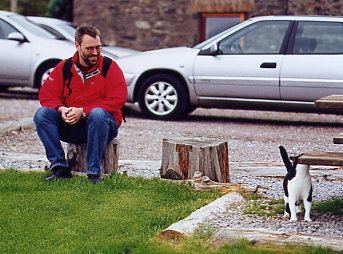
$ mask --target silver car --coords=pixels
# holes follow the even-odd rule
[[[19,86],[26,85],[39,88],[45,79],[58,62],[65,58],[72,56],[75,51],[75,47],[71,42],[56,40],[54,36],[38,26],[29,21],[23,16],[13,13],[4,11],[0,11],[0,43],[2,63],[0,66],[0,88],[4,89],[10,86]]]
[[[217,35],[194,47],[180,47],[143,52],[116,60],[124,72],[129,92],[128,102],[138,102],[140,108],[145,115],[157,119],[168,119],[180,117],[190,112],[197,107],[233,108],[262,110],[309,111],[314,111],[314,101],[323,96],[343,93],[343,17],[338,17],[278,16],[254,17]]]
[[[35,23],[51,33],[55,35],[59,38],[64,38],[74,43],[75,39],[75,34],[76,26],[71,23],[67,21],[62,20],[53,18],[45,17],[28,16],[27,18],[31,21]],[[114,59],[125,56],[131,55],[139,52],[139,51],[132,49],[120,47],[116,47],[103,45],[102,53],[104,54],[109,53],[115,56]]]

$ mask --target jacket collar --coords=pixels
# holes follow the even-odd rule
[[[102,59],[102,55],[100,55],[98,60],[97,64],[89,69],[85,67],[82,66],[79,62],[79,55],[77,51],[76,51],[73,56],[72,59],[73,61],[83,73],[86,73],[91,72],[97,69],[98,69],[99,66]]]

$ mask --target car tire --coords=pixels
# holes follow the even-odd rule
[[[40,67],[38,71],[37,72],[35,80],[35,87],[39,89],[40,89],[43,84],[45,80],[50,74],[51,72],[58,63],[59,62],[49,62]]]
[[[138,92],[138,100],[139,106],[144,115],[154,119],[166,120],[167,119],[177,119],[186,114],[188,106],[188,100],[187,92],[181,80],[171,75],[167,74],[157,74],[150,76],[143,81]]]

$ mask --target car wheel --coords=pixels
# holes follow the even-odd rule
[[[51,62],[41,66],[36,75],[35,83],[35,87],[40,89],[46,79],[50,74],[54,68],[58,63],[59,62]]]
[[[156,74],[151,76],[144,80],[139,90],[138,97],[139,106],[142,112],[149,117],[156,119],[175,119],[180,117],[185,114],[188,107],[188,100],[187,93],[181,81],[177,78],[173,76],[166,74]]]

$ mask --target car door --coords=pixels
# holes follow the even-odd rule
[[[7,85],[14,85],[16,84],[21,85],[26,84],[29,78],[30,72],[30,67],[32,51],[30,43],[26,42],[21,42],[9,39],[7,36],[14,32],[20,32],[8,23],[1,19],[0,20],[0,43],[2,63],[0,67],[0,84]]]
[[[282,68],[280,81],[281,97],[283,100],[306,101],[313,101],[321,97],[331,94],[343,94],[343,25],[341,22],[307,21],[299,21],[296,26],[296,31],[293,35],[290,51],[285,57]]]
[[[200,53],[195,59],[194,68],[194,78],[195,88],[197,95],[201,99],[205,97],[220,97],[225,99],[225,97],[248,98],[280,99],[279,81],[280,71],[284,55],[284,42],[290,29],[291,21],[283,20],[271,21],[259,21],[245,27],[221,40],[218,44],[218,54],[214,55]]]

